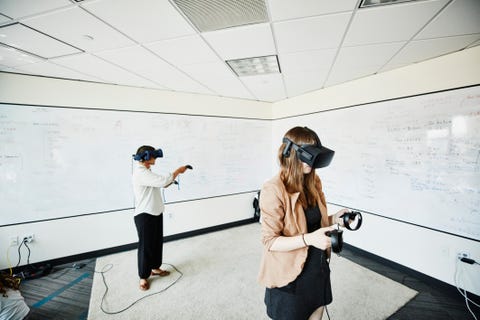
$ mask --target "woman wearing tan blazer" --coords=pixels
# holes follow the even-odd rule
[[[291,320],[322,319],[324,306],[332,302],[329,261],[331,242],[325,232],[335,229],[332,225],[334,221],[344,225],[340,218],[348,209],[342,209],[333,216],[328,216],[325,199],[320,178],[315,173],[315,168],[326,167],[333,157],[333,151],[321,145],[320,140],[315,132],[305,127],[294,127],[286,133],[278,152],[280,172],[263,186],[260,195],[260,203],[262,222],[262,237],[264,248],[259,275],[259,282],[266,287],[265,300],[268,317],[277,320]]]

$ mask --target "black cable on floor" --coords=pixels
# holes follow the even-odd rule
[[[331,320],[330,317],[328,310],[327,305],[325,305],[325,309],[328,319],[329,320]],[[330,263],[330,259],[332,258],[326,258],[326,261],[329,269]],[[327,289],[325,285],[324,290],[324,297],[326,297],[326,293]],[[340,256],[339,254],[338,256]],[[329,276],[330,278],[330,275]]]
[[[328,310],[327,305],[325,305],[325,309],[328,319],[330,320],[330,316]]]
[[[113,314],[118,314],[123,312],[127,310],[140,301],[147,298],[164,292],[178,282],[183,275],[184,274],[173,265],[171,264],[165,263],[163,264],[168,265],[170,266],[179,273],[179,276],[169,285],[163,289],[159,291],[149,294],[135,301],[126,307],[120,310],[116,311],[109,311],[105,310],[103,306],[105,298],[108,292],[109,288],[106,282],[106,280],[104,274],[109,271],[113,268],[113,264],[109,264],[105,265],[102,269],[102,271],[94,271],[95,273],[99,273],[102,275],[102,279],[105,286],[105,291],[103,295],[100,308],[104,313],[112,315]],[[106,270],[107,266],[109,268]]]

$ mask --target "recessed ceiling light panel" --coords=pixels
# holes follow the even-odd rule
[[[239,77],[246,76],[260,75],[265,74],[276,73],[280,73],[280,67],[278,62],[278,58],[275,54],[270,56],[255,57],[240,59],[231,60],[225,61]]]

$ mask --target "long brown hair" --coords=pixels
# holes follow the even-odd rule
[[[293,193],[300,192],[299,200],[303,207],[305,208],[316,205],[320,200],[320,194],[315,185],[315,180],[316,176],[314,167],[309,174],[304,174],[302,162],[297,157],[295,149],[292,147],[290,150],[290,154],[287,158],[283,154],[287,143],[282,143],[278,151],[278,158],[280,166],[280,176],[288,192]],[[284,137],[287,138],[298,145],[309,144],[317,144],[319,139],[316,133],[311,129],[304,127],[295,127],[286,132]]]
[[[0,271],[0,295],[1,293],[4,297],[8,296],[6,294],[6,288],[10,288],[13,289],[18,290],[20,285],[20,278],[15,277],[6,273],[2,271],[1,273]]]

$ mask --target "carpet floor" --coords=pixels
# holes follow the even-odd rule
[[[263,301],[264,289],[256,281],[262,250],[260,239],[260,223],[248,225],[165,243],[164,248],[164,268],[172,272],[168,277],[151,277],[149,291],[139,291],[136,261],[136,250],[102,257],[97,259],[90,301],[88,319],[92,320],[103,319],[170,319],[212,319],[257,320],[268,319]],[[386,319],[416,295],[416,291],[339,256],[334,254],[331,259],[333,302],[328,307],[331,320],[364,320]]]

